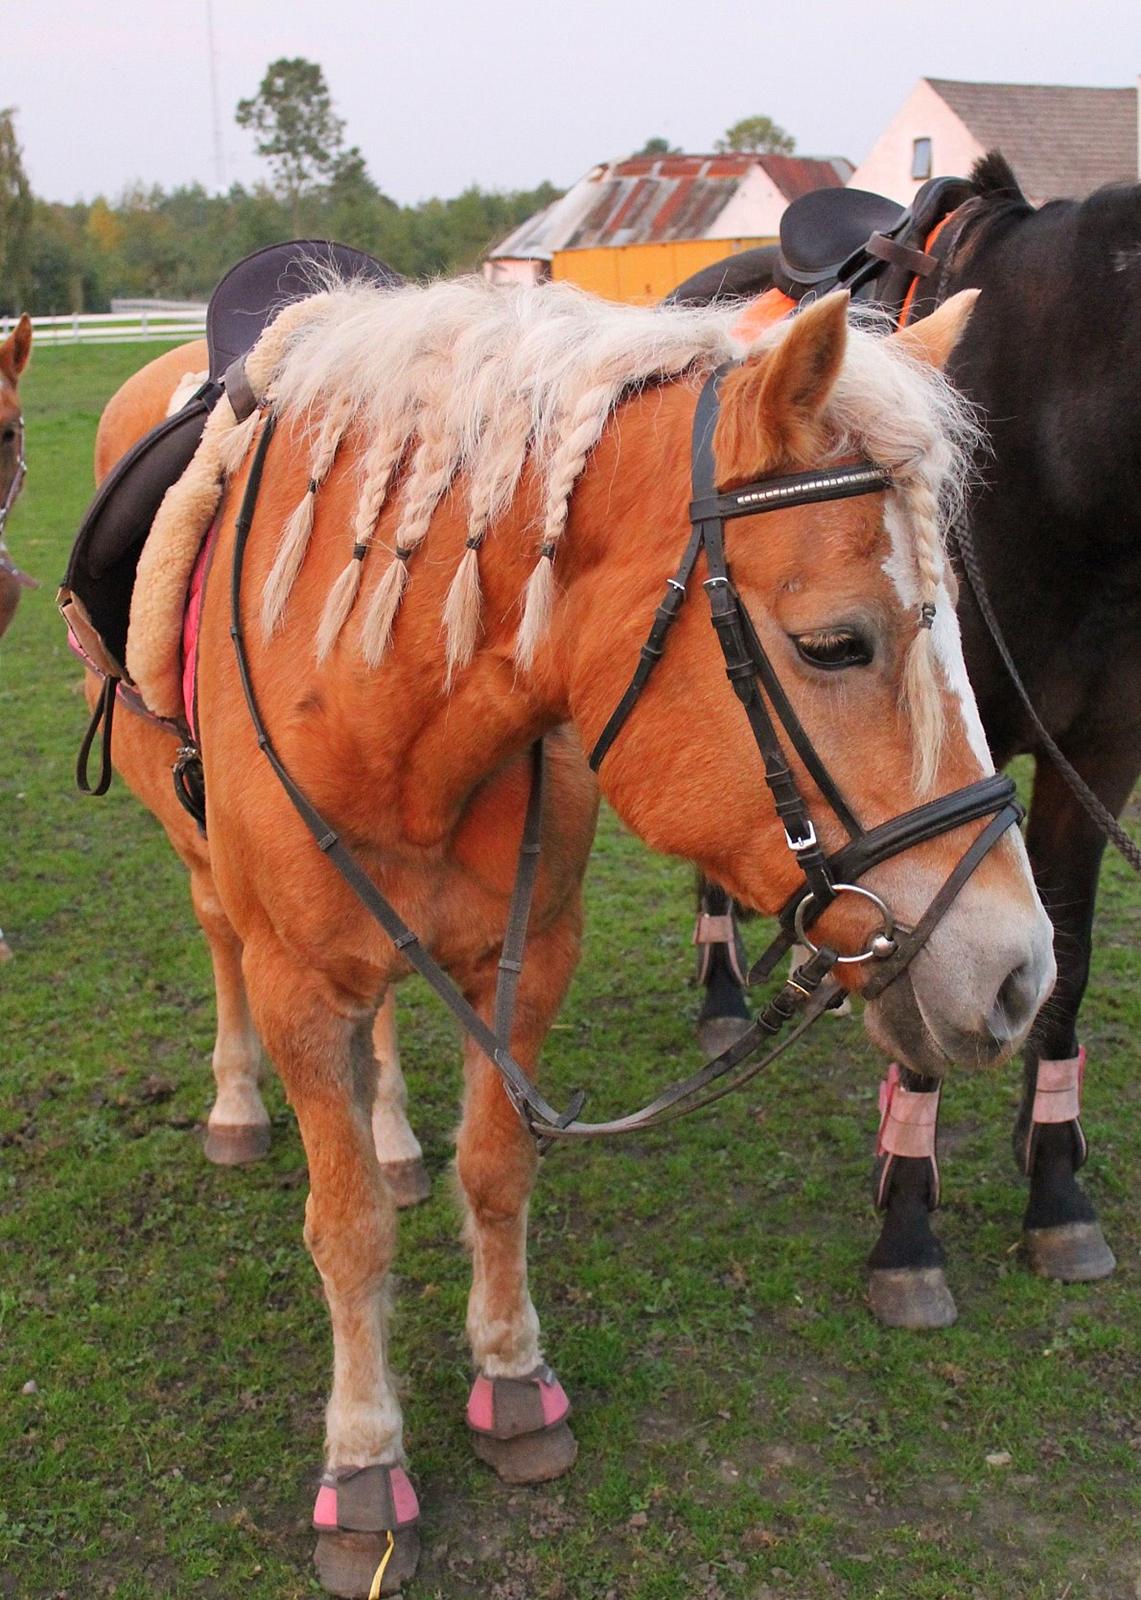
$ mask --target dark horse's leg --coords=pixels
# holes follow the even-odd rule
[[[1081,1066],[1076,1020],[1088,979],[1097,882],[1105,841],[1046,758],[1037,764],[1027,843],[1039,890],[1054,925],[1058,977],[1055,991],[1041,1013],[1026,1050],[1024,1095],[1014,1130],[1015,1160],[1031,1181],[1024,1221],[1024,1240],[1031,1266],[1040,1274],[1072,1282],[1106,1277],[1116,1265],[1091,1203],[1075,1177],[1088,1152],[1078,1116]],[[1081,773],[1115,813],[1122,807],[1137,778],[1136,765],[1111,741],[1103,742],[1099,770],[1083,761]]]
[[[936,1155],[936,1133],[941,1081],[892,1066],[881,1092],[881,1117],[874,1185],[876,1206],[885,1213],[881,1234],[869,1257],[869,1297],[874,1314],[883,1325],[917,1329],[943,1327],[955,1322],[957,1311],[944,1274],[944,1249],[930,1227],[929,1216],[939,1202],[939,1172]]]
[[[698,913],[694,939],[698,954],[697,978],[705,990],[697,1025],[698,1041],[708,1060],[721,1053],[740,1038],[749,1024],[749,1011],[745,996],[745,957],[732,899],[727,892],[704,877],[698,876]]]

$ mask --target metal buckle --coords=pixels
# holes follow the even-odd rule
[[[805,838],[798,840],[793,840],[786,826],[784,830],[787,847],[795,853],[800,853],[816,846],[818,842],[814,826],[810,818],[807,822],[808,831]]]
[[[872,959],[885,960],[896,952],[897,944],[894,935],[896,927],[893,915],[884,901],[873,892],[858,885],[839,883],[832,885],[835,896],[850,893],[866,899],[877,907],[883,918],[883,928],[872,937],[868,948],[856,955],[842,955],[837,958],[840,964],[857,964]],[[814,954],[820,949],[806,934],[804,924],[807,911],[815,896],[810,892],[798,903],[794,916],[794,930],[798,941]]]

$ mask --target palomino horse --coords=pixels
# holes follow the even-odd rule
[[[221,1165],[240,1165],[259,1159],[269,1148],[270,1122],[259,1088],[263,1051],[250,1015],[241,968],[241,946],[213,887],[207,839],[176,797],[170,776],[180,742],[164,724],[140,714],[119,716],[112,745],[115,767],[135,794],[157,817],[189,873],[192,905],[210,949],[216,996],[216,1036],[212,1057],[216,1095],[207,1120],[204,1147],[207,1158]],[[100,483],[126,450],[177,406],[187,388],[198,388],[208,362],[205,341],[196,341],[159,356],[130,378],[109,402],[101,418],[95,443],[95,477]],[[399,1064],[394,1011],[394,991],[388,992],[376,1015],[372,1042],[378,1067],[372,1118],[378,1159],[398,1205],[413,1204],[427,1197],[429,1182],[420,1147],[405,1116],[406,1094]],[[89,669],[84,692],[93,708],[102,689],[102,681]]]
[[[1092,1204],[1076,1176],[1087,1150],[1078,1116],[1079,1010],[1089,976],[1094,910],[1106,829],[1091,819],[1049,752],[1052,740],[1112,815],[1119,815],[1141,775],[1141,474],[1137,422],[1141,398],[1141,185],[1114,185],[1087,198],[1031,207],[1005,159],[992,152],[971,172],[971,196],[931,246],[940,262],[939,293],[982,289],[979,306],[949,364],[950,376],[987,419],[991,449],[967,508],[979,573],[1039,720],[1019,696],[981,613],[974,583],[963,583],[959,603],[966,660],[990,747],[1000,766],[1026,752],[1036,761],[1026,846],[1054,924],[1059,980],[1026,1048],[1024,1094],[1014,1127],[1015,1162],[1030,1180],[1023,1232],[1031,1264],[1041,1274],[1070,1282],[1104,1277],[1115,1265]],[[927,1217],[939,1191],[931,1156],[939,1086],[903,1071],[904,1088],[930,1105],[931,1153],[897,1157],[877,1191],[885,1222],[871,1256],[873,1304],[884,1321],[926,1327],[954,1320],[954,1303],[943,1277],[943,1251]],[[709,950],[704,1016],[728,1017],[746,1013],[731,945]],[[772,251],[727,261],[734,295],[760,294],[771,284]],[[707,303],[710,291],[696,278],[679,292],[686,303]],[[727,914],[723,890],[709,909]]]
[[[7,517],[21,486],[24,473],[24,426],[17,391],[18,380],[28,361],[32,339],[32,326],[27,314],[21,316],[12,332],[0,346],[0,637],[4,634],[15,613],[22,589],[27,581],[11,561],[4,538]]]
[[[214,886],[239,941],[251,1015],[296,1110],[310,1171],[305,1233],[330,1306],[335,1354],[323,1483],[314,1516],[321,1579],[336,1594],[391,1593],[415,1566],[417,1503],[404,1467],[401,1413],[387,1365],[386,1288],[395,1239],[392,1196],[380,1177],[373,1136],[370,1031],[378,999],[409,967],[312,840],[262,750],[244,698],[240,661],[278,760],[331,825],[323,849],[344,845],[490,1025],[527,793],[527,751],[546,734],[550,783],[526,962],[519,981],[509,1056],[531,1071],[579,955],[582,885],[597,801],[574,737],[592,745],[624,695],[655,600],[691,539],[688,460],[701,379],[724,363],[716,428],[697,437],[720,488],[745,484],[778,508],[735,525],[726,536],[736,589],[712,572],[714,607],[737,594],[817,754],[772,771],[724,678],[718,643],[694,604],[679,607],[664,660],[601,766],[601,787],[621,818],[653,848],[686,857],[769,914],[803,891],[809,832],[831,851],[843,840],[816,778],[841,787],[868,826],[914,818],[981,784],[990,767],[961,657],[938,511],[953,502],[970,425],[938,371],[970,307],[958,299],[916,331],[885,340],[849,330],[843,302],[826,303],[746,347],[722,311],[631,310],[556,288],[506,291],[463,280],[419,290],[338,289],[283,311],[245,363],[248,385],[272,409],[239,425],[227,398],[213,412],[194,463],[166,500],[139,569],[140,589],[161,590],[166,533],[218,520],[199,643],[197,696]],[[911,835],[905,856],[880,857],[865,884],[927,940],[905,972],[865,1007],[871,1035],[915,1070],[941,1073],[952,1058],[989,1064],[1017,1048],[1053,981],[1052,939],[1017,833],[1007,831],[979,864],[989,829],[980,821]],[[466,1326],[477,1376],[467,1413],[478,1451],[510,1482],[550,1478],[574,1460],[565,1393],[544,1361],[526,1273],[526,1214],[537,1165],[535,1145],[489,1058],[469,1039],[457,1164],[474,1267]],[[870,900],[842,892],[812,927],[841,954],[890,945]],[[166,677],[137,610],[126,665],[154,711],[177,715],[182,684]],[[779,816],[766,779],[804,797],[816,828]],[[819,497],[863,474],[875,487],[850,498]],[[712,569],[721,513],[701,523]],[[866,987],[866,965],[842,967],[847,988]]]

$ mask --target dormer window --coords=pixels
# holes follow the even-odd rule
[[[913,140],[913,149],[911,171],[911,179],[924,180],[929,179],[932,175],[932,139],[928,137],[920,137]]]

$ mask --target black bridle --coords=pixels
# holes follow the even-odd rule
[[[879,993],[905,970],[988,850],[1022,816],[1009,778],[986,778],[872,829],[862,829],[793,710],[730,578],[724,551],[724,521],[773,509],[885,491],[892,481],[886,471],[870,463],[764,480],[719,496],[714,481],[712,438],[718,410],[719,372],[709,379],[700,396],[694,421],[692,531],[681,566],[668,586],[630,686],[603,730],[589,759],[596,771],[624,724],[664,649],[670,627],[682,605],[700,552],[705,551],[709,574],[704,583],[730,681],[742,703],[762,757],[764,775],[804,882],[781,912],[781,933],[754,969],[750,981],[769,975],[780,956],[840,894],[851,893],[871,900],[880,911],[884,925],[863,953],[845,958],[826,946],[817,947],[759,1013],[736,1044],[636,1112],[608,1122],[580,1122],[584,1094],[576,1092],[565,1114],[551,1107],[510,1052],[510,1033],[540,849],[543,776],[542,740],[531,747],[532,776],[516,877],[501,956],[493,1028],[475,1011],[293,779],[272,744],[258,706],[241,624],[242,567],[276,415],[267,414],[236,522],[231,581],[231,627],[238,671],[258,743],[296,810],[320,848],[407,962],[422,975],[497,1068],[509,1098],[542,1150],[554,1140],[643,1131],[711,1103],[748,1081],[791,1045],[842,992],[831,971],[839,962],[877,960],[883,963],[863,994]],[[988,815],[991,819],[962,857],[914,928],[898,925],[884,901],[852,880],[899,852]],[[850,839],[832,856],[825,855],[781,743],[772,712]],[[747,1062],[762,1043],[796,1019],[796,1028],[760,1061]]]
[[[693,426],[691,536],[676,576],[670,579],[629,688],[602,731],[588,759],[596,772],[624,725],[665,648],[668,633],[683,604],[699,553],[705,551],[708,575],[704,583],[728,678],[745,709],[787,842],[804,880],[780,912],[781,932],[748,974],[751,985],[768,977],[783,954],[798,940],[817,954],[805,930],[845,892],[867,900],[878,908],[884,924],[865,949],[855,955],[833,956],[836,963],[882,962],[882,968],[862,987],[865,999],[880,994],[907,967],[971,874],[1004,831],[1022,818],[1011,779],[997,775],[982,779],[870,829],[864,829],[812,743],[782,687],[746,607],[731,580],[724,548],[724,522],[787,507],[883,492],[893,487],[890,473],[868,462],[749,483],[724,495],[716,492],[712,441],[719,408],[720,371],[709,377],[699,397]],[[965,824],[989,816],[992,820],[971,844],[914,929],[901,926],[883,900],[856,881],[881,862]],[[825,855],[781,743],[777,722],[850,840],[831,857]]]

